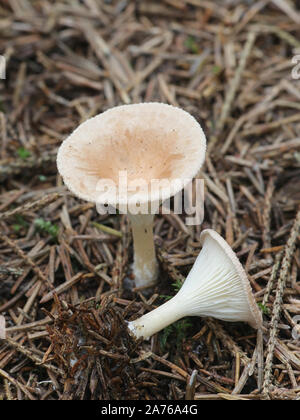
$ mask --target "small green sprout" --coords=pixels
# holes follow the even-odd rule
[[[179,279],[176,279],[175,283],[172,284],[172,286],[173,286],[176,293],[181,289],[182,285],[182,281],[178,278]]]
[[[180,279],[176,279],[175,283],[172,284],[173,287],[175,292],[177,293],[181,288],[182,286],[182,281]],[[169,300],[173,297],[175,296],[167,295],[160,295],[161,298],[167,301],[168,300]]]
[[[22,226],[18,224],[13,224],[12,226],[15,233],[19,233],[19,232],[22,228]]]
[[[269,315],[269,308],[268,310],[267,306],[263,305],[262,303],[258,303],[258,306],[261,310],[264,315]]]
[[[188,36],[185,41],[185,46],[190,52],[194,54],[198,54],[199,53],[199,49],[197,44],[195,40],[192,36]]]
[[[25,160],[31,156],[31,152],[23,147],[21,147],[17,149],[17,153],[20,159]]]
[[[51,235],[53,239],[55,239],[56,241],[59,232],[59,228],[57,225],[53,224],[49,221],[45,221],[45,220],[41,218],[34,221],[35,225],[38,229],[39,230],[47,233]]]
[[[15,221],[16,223],[12,225],[14,231],[17,233],[23,228],[27,228],[28,227],[28,223],[26,221],[22,216],[18,215],[15,216]]]

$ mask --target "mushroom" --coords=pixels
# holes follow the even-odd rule
[[[64,141],[58,151],[57,162],[58,169],[67,187],[78,197],[97,204],[97,208],[107,205],[128,215],[132,226],[134,246],[134,254],[133,273],[137,287],[148,287],[156,282],[158,274],[158,265],[155,252],[153,233],[153,221],[160,204],[183,189],[197,174],[205,159],[206,139],[202,129],[194,117],[182,109],[161,103],[144,103],[119,106],[108,110],[84,122]]]
[[[173,298],[154,310],[136,320],[129,322],[128,327],[132,335],[137,339],[141,337],[148,338],[162,329],[185,316],[207,316],[230,322],[242,321],[247,322],[254,328],[259,329],[262,324],[262,315],[254,299],[247,276],[236,255],[226,241],[214,230],[208,229],[203,231],[200,238],[202,249],[182,287]]]

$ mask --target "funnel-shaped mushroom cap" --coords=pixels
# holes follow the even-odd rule
[[[245,272],[235,253],[227,243],[218,233],[213,230],[207,229],[202,232],[200,239],[203,247],[188,277],[179,292],[181,301],[187,294],[188,308],[189,315],[203,315],[214,317],[226,321],[241,321],[248,322],[253,328],[259,328],[262,323],[262,318],[261,313],[254,299],[249,281]]]
[[[118,188],[120,172],[126,172],[129,185],[137,179],[144,179],[148,185],[153,179],[158,180],[166,179],[171,181],[172,191],[168,188],[158,187],[152,191],[151,197],[142,190],[138,197],[140,202],[156,201],[159,197],[163,201],[179,191],[186,185],[178,185],[178,179],[186,180],[185,184],[195,176],[204,162],[206,146],[205,136],[199,124],[191,115],[179,108],[160,103],[145,103],[120,106],[111,109],[83,123],[64,141],[59,150],[57,160],[58,169],[69,189],[77,196],[91,202],[101,203],[101,194],[97,188],[99,181],[110,179]],[[111,204],[123,204],[121,198],[115,203],[115,194],[111,199]],[[105,196],[105,203],[110,203],[106,191]],[[130,194],[128,199],[130,203]]]

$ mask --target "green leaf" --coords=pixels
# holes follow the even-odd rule
[[[12,225],[14,231],[17,233],[22,229],[22,226],[18,224],[13,224],[15,225]]]
[[[39,230],[47,233],[51,235],[53,239],[55,239],[56,241],[59,232],[59,228],[57,225],[53,224],[49,221],[45,221],[45,220],[41,218],[34,221],[35,225]]]
[[[21,147],[17,149],[17,153],[19,157],[20,158],[24,160],[25,160],[31,156],[31,152],[23,147]]]
[[[258,307],[260,308],[263,313],[263,314],[268,315],[270,312],[268,308],[264,305],[262,303],[258,303]]]
[[[182,283],[180,279],[177,279],[172,285],[174,288],[177,293],[181,288],[182,286]]]
[[[188,36],[185,41],[185,46],[188,50],[194,54],[198,54],[199,53],[199,49],[197,44],[195,40],[192,36]]]

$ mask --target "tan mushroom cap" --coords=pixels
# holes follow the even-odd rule
[[[100,180],[112,180],[118,188],[120,171],[126,171],[129,185],[137,179],[143,178],[149,186],[152,179],[160,180],[165,179],[170,181],[172,188],[171,195],[169,188],[160,187],[156,190],[152,190],[150,201],[154,201],[159,198],[164,200],[180,191],[197,173],[204,162],[206,149],[206,139],[202,129],[194,117],[182,109],[161,103],[142,103],[115,107],[88,120],[79,126],[62,144],[58,152],[57,161],[58,169],[67,187],[77,196],[90,202],[101,203],[101,195],[97,189]],[[149,196],[142,191],[139,194],[139,202],[149,202]],[[186,181],[178,185],[178,179]]]
[[[214,240],[216,245],[222,250],[224,254],[230,261],[240,280],[241,285],[245,296],[249,306],[249,316],[248,320],[247,320],[252,327],[257,329],[262,326],[262,317],[261,312],[258,307],[253,295],[251,287],[246,273],[238,258],[235,253],[226,241],[215,231],[211,229],[206,229],[201,233],[200,240],[202,246],[207,236]]]

